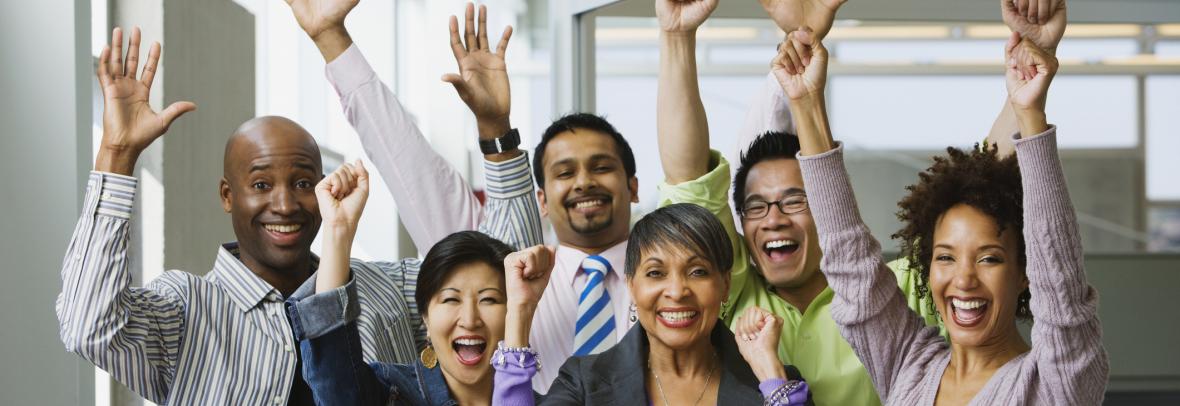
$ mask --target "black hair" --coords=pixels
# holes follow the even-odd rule
[[[740,214],[746,197],[746,183],[749,172],[756,164],[767,160],[778,159],[795,159],[801,148],[799,139],[796,135],[784,132],[771,131],[759,135],[740,156],[740,163],[735,175],[733,186],[734,190],[733,195],[734,207]]]
[[[589,113],[571,113],[560,118],[552,123],[544,132],[539,143],[534,151],[533,160],[534,177],[540,189],[544,190],[545,182],[543,160],[547,145],[553,138],[562,133],[574,131],[578,129],[586,129],[609,135],[614,140],[617,152],[623,164],[625,172],[628,178],[634,177],[636,172],[636,164],[633,151],[624,137],[605,118]]]
[[[456,270],[461,266],[473,263],[485,263],[504,275],[504,260],[507,255],[514,251],[510,246],[496,239],[476,231],[463,231],[451,234],[438,242],[428,252],[421,264],[414,297],[419,313],[426,316],[430,299],[442,288],[442,283]]]
[[[734,252],[729,238],[723,226],[714,214],[698,205],[686,203],[679,203],[663,207],[646,215],[636,223],[630,234],[626,251],[624,272],[627,277],[633,277],[644,252],[650,252],[660,246],[674,245],[700,256],[713,265],[723,274],[728,274],[732,267]]]
[[[1010,229],[1017,239],[1019,252],[1016,259],[1021,270],[1026,263],[1025,244],[1023,233],[1023,192],[1019,167],[1015,155],[1000,158],[995,147],[977,147],[969,151],[947,147],[948,156],[934,156],[934,164],[919,175],[919,182],[906,188],[910,193],[898,203],[900,210],[897,215],[904,227],[891,237],[901,240],[901,254],[921,273],[916,286],[919,294],[928,298],[931,294],[929,285],[930,269],[933,257],[934,232],[940,219],[951,208],[959,204],[966,204],[984,213],[994,221],[1000,233]],[[1026,289],[1018,297],[1017,318],[1031,321],[1032,315],[1029,305],[1030,291]]]

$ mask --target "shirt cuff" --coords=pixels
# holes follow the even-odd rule
[[[763,381],[759,385],[759,389],[764,397],[770,397],[777,389],[786,384],[786,380],[781,378],[773,378]]]
[[[730,166],[726,159],[717,150],[710,150],[708,172],[693,180],[673,185],[663,181],[657,187],[660,197],[661,206],[676,203],[692,203],[703,207],[713,212],[728,212],[728,193],[731,185]]]
[[[533,180],[527,152],[522,151],[521,155],[502,162],[494,162],[484,159],[484,165],[486,181],[485,187],[488,198],[508,199],[533,192]]]
[[[1012,136],[1013,143],[1017,145],[1028,142],[1032,142],[1035,140],[1042,140],[1039,142],[1048,142],[1043,139],[1048,137],[1050,135],[1055,135],[1057,127],[1054,125],[1048,125],[1048,128],[1044,132],[1023,138],[1019,131],[1015,132]]]
[[[359,307],[355,284],[355,280],[350,280],[347,284],[327,292],[320,293],[298,300],[292,300],[287,303],[287,308],[293,331],[297,340],[315,339],[341,327],[357,319],[359,315]]]
[[[378,80],[375,72],[355,44],[353,44],[334,60],[326,65],[326,75],[329,82],[336,89],[338,96],[342,97],[353,92],[358,88],[370,82]]]
[[[88,194],[95,194],[98,198],[96,214],[127,220],[131,217],[138,180],[134,177],[99,171],[91,171],[88,182]]]

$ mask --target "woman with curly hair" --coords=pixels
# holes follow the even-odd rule
[[[882,258],[879,248],[859,214],[842,158],[843,147],[831,140],[823,100],[827,56],[824,47],[804,32],[794,32],[776,60],[776,72],[788,95],[802,145],[800,162],[824,257],[820,265],[836,295],[830,313],[867,369],[885,405],[974,404],[1032,404],[1097,405],[1102,400],[1109,371],[1108,360],[1102,345],[1096,291],[1086,282],[1078,229],[1056,149],[1055,128],[1047,124],[1044,108],[1048,86],[1057,68],[1056,58],[1014,33],[1006,48],[1009,101],[1017,114],[1020,132],[1013,137],[1017,156],[1000,159],[994,149],[963,151],[952,148],[923,174],[900,205],[905,227],[895,236],[903,239],[906,256],[920,268],[922,289],[928,289],[949,333],[949,343],[911,311]],[[1018,332],[1017,318],[1035,318],[1029,345]],[[801,59],[798,49],[811,50],[812,57]]]

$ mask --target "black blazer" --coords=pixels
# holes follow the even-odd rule
[[[540,405],[581,405],[594,406],[617,405],[648,405],[649,399],[646,392],[645,381],[649,346],[645,330],[637,323],[617,345],[597,355],[570,357],[562,366],[558,376],[541,401]],[[710,336],[721,364],[718,398],[719,404],[732,405],[763,405],[763,399],[758,387],[759,381],[739,352],[734,336],[719,319]],[[788,365],[787,372],[790,379],[800,379],[797,369]]]

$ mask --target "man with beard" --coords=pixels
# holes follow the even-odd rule
[[[124,61],[121,30],[115,29],[112,42],[99,59],[98,74],[104,97],[103,135],[80,217],[62,267],[63,288],[56,307],[64,346],[104,369],[129,388],[154,403],[173,405],[313,405],[312,394],[302,377],[296,334],[346,309],[337,298],[321,305],[283,300],[313,294],[318,259],[309,249],[322,223],[313,187],[323,178],[320,150],[312,136],[296,123],[281,117],[259,117],[242,124],[227,142],[219,192],[224,210],[230,214],[237,242],[221,245],[210,273],[204,277],[172,270],[138,288],[131,287],[127,241],[137,183],[132,174],[138,157],[180,115],[197,107],[190,102],[178,102],[157,113],[147,104],[161,49],[154,44],[140,78],[137,73],[140,33],[134,29]],[[351,262],[351,275],[360,305],[358,322],[366,361],[405,362],[413,361],[425,335],[413,299],[419,265],[417,258],[388,263]],[[488,182],[503,193],[489,193],[489,219],[488,225],[539,223],[527,165]],[[518,227],[485,229],[520,248],[540,243],[540,231]],[[326,314],[304,311],[301,318],[289,323],[285,305],[334,310]]]
[[[554,121],[542,136],[532,159],[542,214],[551,220],[558,242],[556,267],[535,317],[530,341],[548,365],[558,365],[571,355],[597,353],[615,344],[633,323],[629,319],[630,296],[622,272],[632,204],[638,201],[635,158],[626,140],[606,120],[591,114],[571,114]],[[358,0],[288,0],[298,22],[319,49],[326,60],[328,81],[336,88],[348,120],[356,130],[367,153],[392,190],[408,230],[421,251],[456,229],[472,229],[483,222],[470,187],[430,146],[391,91],[377,77],[349,36],[343,22]],[[527,155],[500,150],[515,149],[520,137],[508,122],[511,103],[504,55],[512,30],[508,26],[494,49],[488,39],[485,6],[479,8],[478,31],[475,6],[467,4],[462,36],[457,18],[450,21],[451,47],[461,72],[442,77],[453,86],[476,118],[481,150],[500,166],[528,165]],[[534,389],[544,394],[557,375],[557,368],[543,368],[534,381]],[[528,228],[533,224],[521,223],[515,227]]]
[[[741,162],[733,181],[733,202],[740,220],[741,234],[735,226],[726,194],[730,186],[729,165],[717,151],[710,151],[708,127],[698,88],[695,61],[695,31],[717,5],[717,0],[656,0],[662,30],[657,117],[660,154],[667,181],[660,185],[660,204],[691,203],[705,207],[717,215],[729,232],[735,253],[730,295],[721,317],[733,327],[745,309],[756,305],[784,319],[779,348],[779,360],[797,366],[811,389],[817,404],[881,404],[866,371],[828,313],[833,293],[819,267],[821,256],[815,227],[807,203],[806,190],[796,156],[800,147],[798,139],[788,132],[791,121],[811,118],[791,115],[781,87],[775,73],[770,74],[770,90],[755,102],[741,136]],[[845,0],[763,0],[763,7],[785,32],[806,28],[811,39],[817,41],[830,29],[836,10]],[[909,270],[906,261],[894,261],[892,267],[911,308],[933,327],[942,323],[930,304],[929,294],[921,290],[916,283],[917,272]],[[1044,31],[1040,38],[1059,38],[1065,12],[1058,10],[1053,19],[1042,20],[1039,26],[1018,15],[1014,7],[1004,4],[1004,19],[1015,32]],[[1015,130],[1015,118],[1006,104],[988,139],[1000,142]],[[800,49],[797,54],[810,56],[809,49]]]

